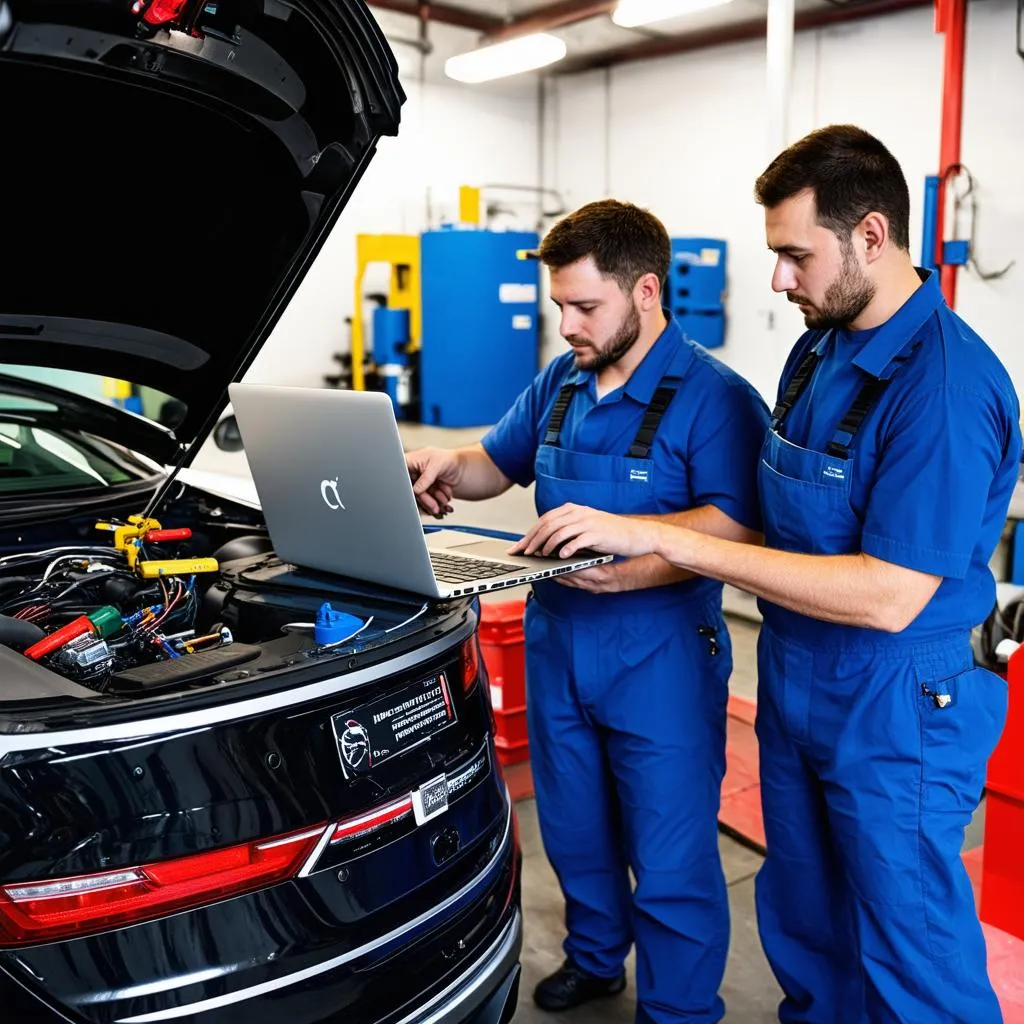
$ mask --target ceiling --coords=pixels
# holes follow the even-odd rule
[[[424,4],[421,0],[368,0],[371,6],[416,16],[422,10],[435,21],[456,25],[479,32],[482,37],[495,38],[540,30],[553,31],[566,41],[570,55],[553,69],[556,74],[571,73],[719,44],[764,36],[768,0],[731,0],[721,6],[635,29],[620,28],[610,20],[615,0],[441,0]],[[930,4],[933,0],[795,0],[797,29],[817,27]]]

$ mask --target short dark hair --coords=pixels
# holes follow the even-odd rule
[[[891,240],[900,249],[909,251],[909,220],[910,202],[907,184],[900,165],[886,147],[874,136],[854,125],[831,125],[814,131],[789,147],[776,157],[755,182],[755,198],[760,205],[771,208],[807,189],[813,190],[816,202],[818,223],[844,239],[848,239],[854,227],[871,211],[887,216]]]
[[[648,211],[632,204],[613,200],[601,200],[585,205],[556,223],[543,239],[539,252],[540,259],[549,269],[560,269],[590,256],[602,276],[614,278],[623,292],[628,294],[644,274],[654,273],[662,283],[667,275],[671,258],[671,245],[668,233],[662,222]]]

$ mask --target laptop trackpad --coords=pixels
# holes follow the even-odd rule
[[[468,556],[495,559],[506,561],[515,562],[516,556],[507,554],[507,548],[511,546],[511,542],[499,542],[491,540],[476,540],[455,544],[446,544],[443,550],[452,550]]]

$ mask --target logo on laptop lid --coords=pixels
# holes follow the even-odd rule
[[[322,498],[325,504],[333,510],[345,510],[345,507],[340,498],[338,487],[338,478],[326,479],[321,482],[320,489]]]

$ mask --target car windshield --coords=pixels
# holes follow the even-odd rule
[[[90,423],[80,422],[49,393],[41,392],[39,396],[17,393],[0,382],[0,498],[22,495],[88,489],[102,489],[136,481],[148,475],[148,468],[125,450],[89,433]],[[68,372],[20,365],[0,364],[0,375],[18,378],[119,407],[158,421],[174,415],[173,400],[153,389],[138,389],[127,383],[85,373]]]
[[[0,495],[69,489],[107,487],[138,479],[138,475],[129,472],[111,450],[104,454],[102,442],[85,441],[50,428],[19,422],[0,408]]]

